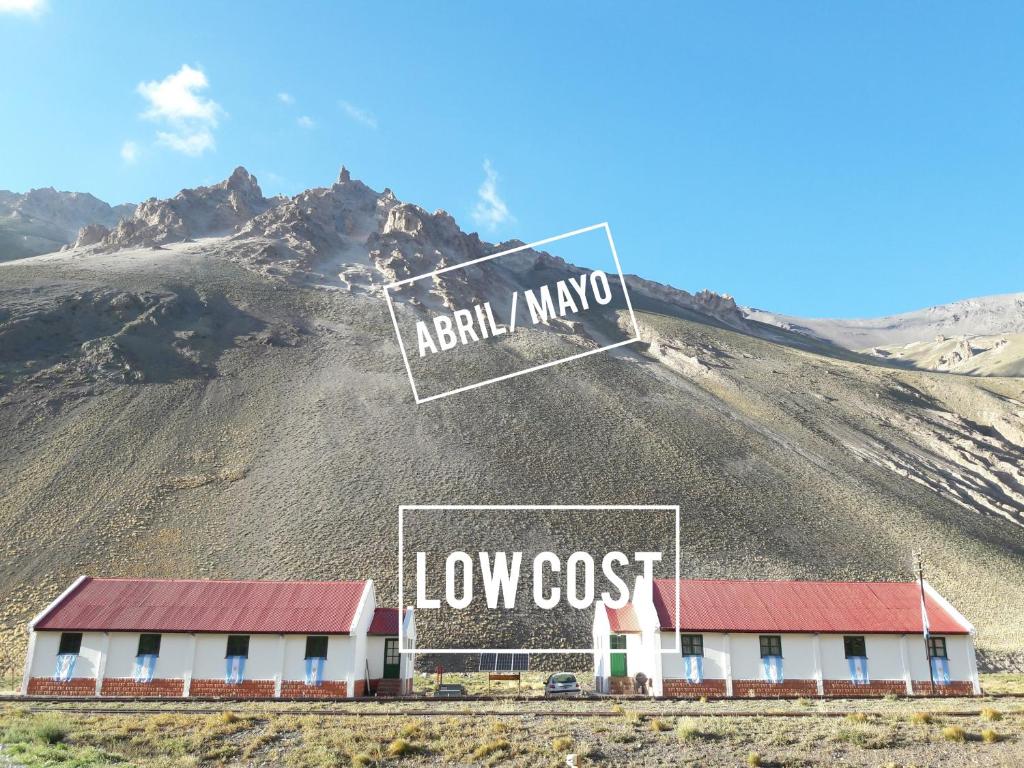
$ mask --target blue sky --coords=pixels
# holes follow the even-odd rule
[[[40,186],[89,191],[111,202],[134,201],[221,179],[240,163],[258,176],[267,194],[330,184],[342,163],[376,190],[389,185],[401,199],[447,210],[488,239],[538,239],[606,220],[611,223],[625,270],[681,287],[732,293],[740,303],[806,316],[866,316],[892,313],[971,296],[1024,290],[1024,5],[1018,3],[722,2],[700,4],[403,2],[351,4],[79,2],[52,0],[23,13],[9,8],[39,0],[0,0],[0,187],[20,191]]]

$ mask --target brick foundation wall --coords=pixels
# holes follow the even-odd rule
[[[628,676],[616,676],[606,678],[608,683],[607,692],[611,694],[622,695],[633,695],[636,693],[634,679]]]
[[[95,696],[96,690],[96,680],[92,678],[73,678],[66,682],[59,682],[47,677],[33,677],[29,679],[27,695],[32,696],[69,696],[73,697],[88,696]]]
[[[366,685],[365,680],[356,680],[354,683],[354,695],[357,697],[363,697],[367,695],[366,690]]]
[[[347,683],[343,681],[331,681],[325,680],[319,686],[307,685],[302,681],[283,681],[281,688],[281,698],[342,698],[347,697]]]
[[[707,679],[700,683],[695,683],[682,679],[663,679],[662,695],[666,697],[691,698],[710,697],[724,697],[726,693],[726,680]]]
[[[800,679],[785,680],[779,684],[761,680],[735,680],[733,684],[733,690],[735,698],[750,697],[817,697],[817,685],[815,680]]]
[[[180,679],[154,679],[148,683],[140,683],[131,678],[105,678],[102,683],[101,696],[124,697],[183,697],[184,681]]]
[[[829,696],[846,698],[864,696],[881,696],[887,694],[906,695],[907,689],[904,680],[871,680],[868,684],[858,685],[849,680],[827,680],[823,681],[825,695]]]
[[[194,697],[235,698],[274,698],[275,682],[271,680],[245,680],[238,684],[229,684],[220,679],[196,679],[191,682],[190,695]]]
[[[930,681],[913,681],[912,684],[914,695],[931,696],[973,696],[973,684],[969,681],[952,681],[948,684],[944,685],[935,684],[933,694]]]

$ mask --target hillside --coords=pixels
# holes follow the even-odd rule
[[[991,667],[1021,666],[1024,640],[1024,384],[1020,378],[981,378],[896,368],[798,333],[747,320],[728,298],[685,293],[629,277],[644,342],[427,404],[415,406],[379,285],[399,274],[415,274],[491,251],[495,247],[462,232],[446,212],[429,213],[350,179],[345,170],[336,184],[283,201],[263,199],[254,179],[239,174],[201,194],[150,202],[94,245],[0,265],[0,620],[12,645],[24,641],[20,626],[80,573],[117,575],[375,579],[384,598],[393,601],[397,507],[409,503],[677,503],[682,506],[684,575],[733,577],[908,578],[911,549],[923,549],[932,581],[979,627],[978,645]],[[524,331],[518,352],[524,356],[595,343],[586,328],[578,332]],[[529,264],[570,273],[576,269],[547,254],[529,254]],[[451,629],[456,641],[491,631],[467,623]],[[399,313],[418,312],[412,300],[399,303]],[[562,630],[537,626],[537,640]],[[442,281],[439,293],[467,288]]]

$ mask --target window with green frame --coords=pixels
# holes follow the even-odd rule
[[[305,658],[327,658],[328,638],[326,635],[311,635],[306,637],[306,643]]]
[[[844,650],[846,658],[857,657],[866,657],[866,644],[864,636],[844,636]]]
[[[161,634],[145,633],[147,634],[140,634],[137,655],[150,655],[159,656],[161,643]]]
[[[249,649],[249,635],[229,635],[227,639],[226,657],[238,656],[247,658]]]
[[[928,641],[929,655],[933,658],[948,658],[947,651],[946,637],[929,636]]]
[[[685,634],[680,636],[680,643],[681,651],[683,656],[703,656],[703,636],[699,634]]]
[[[759,637],[760,643],[760,655],[762,658],[770,656],[782,656],[781,636],[777,635],[763,635]]]

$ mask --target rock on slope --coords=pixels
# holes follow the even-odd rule
[[[75,242],[79,229],[92,225],[107,227],[114,226],[120,218],[130,215],[135,206],[126,204],[113,207],[87,193],[61,192],[48,187],[21,194],[0,190],[0,262],[59,250],[62,246]]]
[[[147,234],[131,248],[108,242],[0,266],[0,626],[10,626],[5,642],[21,644],[21,624],[79,573],[282,578],[373,577],[386,600],[393,600],[398,505],[410,503],[679,503],[683,513],[683,572],[695,576],[831,578],[908,578],[911,549],[924,549],[932,579],[975,623],[989,664],[1019,665],[1024,643],[1019,617],[1024,614],[1024,386],[1019,379],[966,377],[886,367],[808,337],[746,321],[728,298],[690,294],[637,280],[634,296],[643,342],[418,407],[413,403],[386,309],[374,285],[491,249],[442,212],[430,213],[342,176],[334,185],[278,202],[244,222],[209,212],[219,205],[238,213],[227,186],[174,209],[185,227],[153,250]],[[576,270],[549,254],[528,253],[516,264],[478,275],[485,283],[451,281],[405,299],[397,311],[415,313],[419,303],[452,301],[455,291],[486,291],[493,280],[514,281],[531,268]],[[569,333],[529,330],[517,350],[525,357],[594,343]],[[526,624],[522,638],[543,644],[587,629],[584,616]],[[446,627],[446,640],[484,642],[502,629],[478,616]],[[219,237],[176,243],[173,237],[201,238],[211,220],[229,229]],[[474,363],[486,364],[492,348],[483,344]],[[189,220],[191,209],[202,211],[202,226]]]

